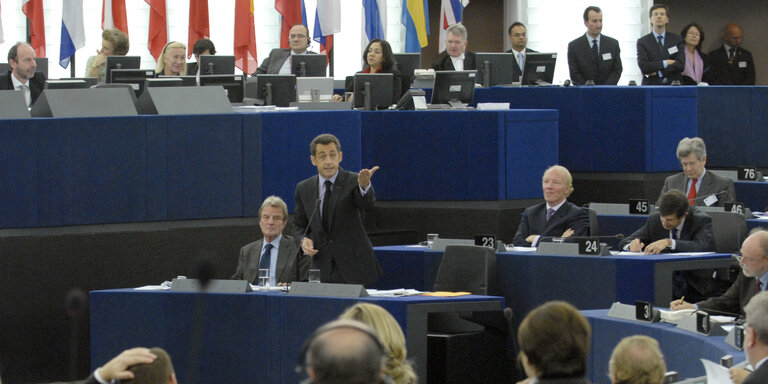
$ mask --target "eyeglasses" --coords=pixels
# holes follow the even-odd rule
[[[308,36],[304,34],[291,34],[290,33],[289,38],[305,38]]]

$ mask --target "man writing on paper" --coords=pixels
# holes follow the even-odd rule
[[[333,134],[321,134],[313,139],[310,145],[310,161],[318,169],[318,174],[302,181],[297,185],[295,193],[294,232],[304,254],[312,257],[312,266],[321,269],[321,282],[370,285],[381,277],[382,271],[365,230],[363,223],[364,211],[374,208],[375,196],[371,181],[372,176],[380,168],[376,165],[370,169],[363,169],[358,173],[350,172],[339,167],[342,158],[341,143]]]
[[[623,69],[620,54],[620,49],[618,41],[601,33],[603,16],[600,7],[590,6],[585,9],[583,16],[584,23],[587,28],[587,33],[570,42],[568,46],[568,61],[571,81],[575,84],[582,85],[588,80],[592,80],[597,85],[617,85]]]
[[[240,280],[246,280],[250,283],[257,283],[259,269],[270,269],[270,286],[289,284],[294,281],[306,280],[309,266],[309,258],[300,254],[296,243],[293,238],[282,234],[287,222],[288,214],[287,207],[284,201],[276,196],[270,196],[264,200],[259,210],[259,225],[264,238],[241,247],[237,269],[231,279]]]
[[[705,141],[698,137],[690,138],[686,137],[679,142],[676,153],[684,172],[667,177],[661,192],[662,195],[671,190],[680,190],[688,197],[690,205],[703,206],[715,206],[722,207],[726,203],[735,201],[735,192],[733,180],[715,174],[705,168],[707,157]]]
[[[541,238],[580,236],[587,235],[589,230],[589,218],[586,210],[565,200],[573,192],[572,177],[569,171],[564,167],[556,165],[547,169],[542,178],[542,188],[545,202],[530,207],[525,210],[519,226],[513,240],[514,246],[536,246]]]

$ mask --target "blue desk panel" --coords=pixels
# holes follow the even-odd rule
[[[744,203],[745,207],[749,208],[753,211],[765,212],[768,205],[768,182],[736,181],[734,183],[737,201]]]
[[[718,363],[721,357],[728,354],[734,356],[734,363],[745,361],[745,354],[724,342],[724,337],[706,336],[678,329],[674,325],[665,323],[647,323],[636,321],[624,320],[607,317],[608,310],[587,310],[581,312],[588,320],[592,328],[592,340],[588,370],[592,383],[610,383],[607,376],[608,370],[608,364],[613,348],[622,338],[633,335],[644,335],[655,338],[659,342],[667,367],[667,371],[678,371],[680,379],[704,376],[705,372],[702,364],[699,359],[704,358]]]

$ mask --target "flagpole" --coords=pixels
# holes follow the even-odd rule
[[[75,72],[75,54],[73,54],[70,58],[70,77],[72,78],[76,77]]]

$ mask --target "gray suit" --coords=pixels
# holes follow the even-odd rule
[[[276,48],[271,51],[269,55],[262,63],[257,69],[255,74],[278,74],[280,70],[285,62],[291,55],[291,49],[283,48]],[[307,51],[306,54],[317,54],[311,51]]]
[[[278,258],[276,268],[276,281],[288,283],[295,281],[299,281],[306,280],[309,266],[309,258],[299,254],[299,249],[292,237],[283,235],[280,241],[278,249]],[[240,280],[246,280],[250,283],[254,283],[258,277],[259,263],[264,242],[264,238],[241,247],[237,270],[231,279]]]
[[[725,203],[737,201],[736,200],[733,180],[715,174],[709,171],[706,171],[699,188],[697,192],[697,199],[695,203],[696,206],[707,206],[703,201],[707,196],[719,193],[718,200],[712,205],[722,207]],[[685,194],[688,180],[684,173],[679,173],[666,178],[661,194],[662,195],[667,192],[674,189],[681,191]]]

